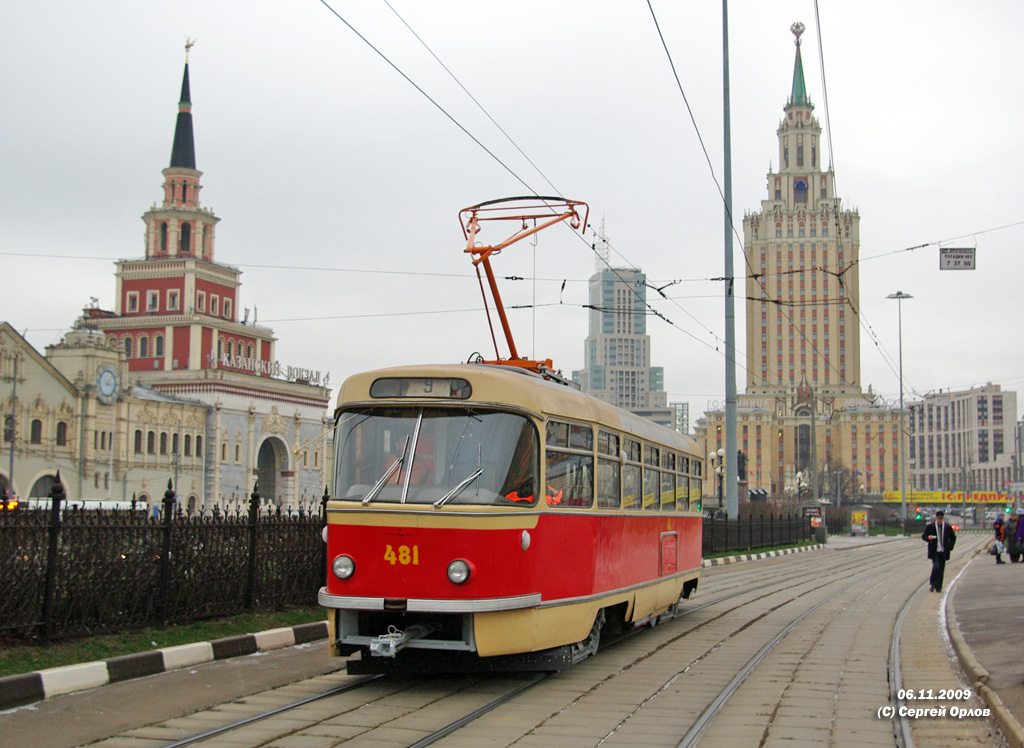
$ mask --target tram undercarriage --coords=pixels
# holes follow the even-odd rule
[[[412,613],[401,611],[336,610],[329,618],[332,655],[359,654],[347,662],[347,673],[352,674],[548,671],[568,669],[600,649],[646,626],[654,626],[677,616],[680,601],[691,596],[697,589],[698,579],[686,579],[677,598],[666,608],[634,620],[629,619],[633,603],[624,601],[598,608],[592,616],[589,633],[575,643],[529,651],[481,656],[477,646],[476,633],[477,613]]]

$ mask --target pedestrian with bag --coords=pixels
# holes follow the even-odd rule
[[[932,562],[932,569],[930,579],[930,591],[941,592],[943,582],[945,565],[956,542],[956,536],[952,526],[944,522],[944,510],[938,510],[935,514],[934,520],[926,525],[921,537],[927,544],[927,556]]]
[[[1016,541],[1016,552],[1022,556],[1024,556],[1024,508],[1018,508],[1016,512],[1017,519],[1016,528],[1014,536]],[[1013,556],[1011,554],[1011,560],[1013,560]]]
[[[1001,514],[996,517],[993,526],[995,541],[995,549],[996,563],[1001,564],[1005,563],[1002,558],[1002,554],[1004,551],[1005,531],[1003,519]]]

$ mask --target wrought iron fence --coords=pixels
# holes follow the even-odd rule
[[[183,514],[166,501],[162,518],[152,518],[132,510],[23,510],[0,512],[0,574],[5,592],[0,597],[0,637],[22,639],[59,639],[103,632],[187,622],[216,616],[314,603],[324,579],[326,550],[322,541],[323,513],[260,514],[257,493],[248,514]]]
[[[749,515],[746,519],[732,520],[717,518],[712,514],[704,517],[703,524],[702,552],[704,556],[732,551],[749,551],[795,544],[811,540],[813,533],[809,520],[798,515],[760,516]]]

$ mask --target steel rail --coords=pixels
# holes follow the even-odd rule
[[[542,674],[529,683],[525,684],[481,707],[469,714],[454,721],[414,743],[410,744],[407,748],[424,748],[443,738],[487,713],[525,692],[530,690],[556,675],[558,671],[550,671]]]
[[[162,748],[182,748],[233,730],[323,699],[362,687],[385,676],[381,675],[373,675],[332,689],[323,693],[307,697],[298,701],[210,730],[204,733],[179,740],[175,742],[162,746]]]
[[[806,618],[836,598],[861,584],[862,580],[858,581],[833,594],[793,620],[766,644],[751,658],[701,714],[682,740],[677,744],[677,748],[688,748],[695,745],[704,731],[747,677],[766,655]]]

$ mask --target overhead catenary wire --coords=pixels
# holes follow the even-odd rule
[[[452,115],[433,98],[428,94],[390,59],[357,30],[325,0],[320,0],[323,5],[402,77],[447,118],[533,195],[537,195],[536,190],[478,139]]]
[[[530,194],[538,196],[538,192],[534,189],[510,167],[502,161],[478,139],[474,136],[436,101],[431,97],[392,61],[359,32],[325,0],[321,0],[322,4],[397,72],[461,130],[503,167],[507,171],[529,190]],[[686,334],[701,342],[697,337],[677,326],[656,310],[644,299],[637,294],[637,298],[654,314]],[[716,351],[718,349],[704,343],[708,347]],[[609,263],[608,267],[615,273],[614,269]]]

